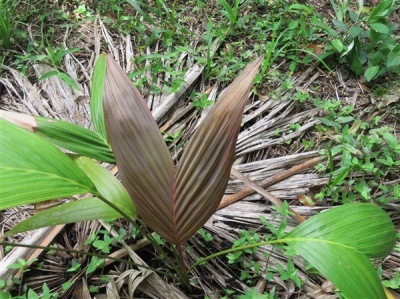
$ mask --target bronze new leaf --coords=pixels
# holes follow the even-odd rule
[[[112,58],[108,56],[103,98],[106,129],[119,169],[122,182],[132,198],[138,213],[151,228],[169,242],[180,245],[191,237],[209,218],[216,210],[227,186],[234,157],[235,147],[244,109],[252,83],[263,58],[258,59],[249,65],[220,96],[217,102],[195,132],[185,149],[176,169],[164,140],[152,115],[141,95],[125,73]]]

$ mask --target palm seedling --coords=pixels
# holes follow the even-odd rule
[[[395,243],[395,229],[388,215],[380,208],[367,204],[352,204],[339,207],[313,217],[300,225],[282,239],[267,241],[222,251],[201,259],[186,270],[182,257],[182,245],[206,222],[216,209],[225,191],[234,159],[236,141],[240,128],[241,119],[252,83],[262,59],[258,59],[248,65],[242,73],[220,96],[217,102],[193,134],[176,166],[153,118],[143,98],[127,76],[111,57],[101,54],[96,65],[92,86],[91,109],[95,132],[63,121],[39,117],[33,117],[7,112],[1,112],[0,129],[0,209],[62,197],[70,197],[77,194],[92,194],[89,198],[75,199],[37,214],[15,226],[8,234],[58,224],[97,219],[108,219],[124,217],[134,225],[140,228],[141,219],[152,229],[171,244],[170,249],[179,257],[181,269],[175,265],[164,250],[155,241],[151,234],[144,233],[175,270],[181,282],[188,285],[190,270],[211,258],[234,251],[270,244],[286,243],[335,284],[347,298],[384,298],[385,294],[375,270],[367,257],[381,257],[390,253]],[[122,184],[107,170],[91,158],[105,162],[117,164]],[[54,145],[70,150],[78,155],[66,155]]]

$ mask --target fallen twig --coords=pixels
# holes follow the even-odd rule
[[[15,278],[20,278],[22,274],[24,269],[11,269],[7,267],[17,262],[17,260],[21,258],[27,261],[28,264],[39,256],[43,249],[39,247],[32,247],[24,246],[24,249],[21,244],[19,248],[15,247],[4,259],[0,261],[0,279],[7,280],[9,276],[13,276]],[[39,229],[32,232],[25,237],[22,241],[23,245],[32,245],[39,243],[40,246],[44,247],[49,245],[58,234],[64,227],[66,225],[58,225],[54,227],[48,227]],[[10,289],[15,280],[12,280],[10,285],[7,286],[6,290]]]
[[[265,188],[283,180],[305,170],[314,166],[319,163],[321,159],[318,157],[316,157],[298,165],[292,167],[285,172],[279,173],[266,179],[262,181],[258,184],[260,187]],[[221,202],[217,209],[223,208],[243,198],[256,192],[255,188],[249,187],[245,187],[237,193],[224,197]],[[232,173],[232,175],[237,176]]]
[[[231,174],[237,178],[242,181],[253,189],[258,193],[267,199],[272,203],[277,206],[281,207],[283,206],[283,202],[265,190],[259,185],[253,182],[253,181],[249,179],[241,173],[233,168],[231,170]],[[293,218],[296,222],[301,223],[305,221],[305,220],[306,219],[292,209],[290,208],[288,210],[294,214]]]

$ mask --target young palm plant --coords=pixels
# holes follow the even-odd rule
[[[149,233],[142,231],[175,270],[182,283],[188,285],[190,270],[211,258],[234,251],[270,244],[287,244],[330,280],[349,298],[384,298],[385,294],[376,272],[368,257],[381,257],[389,254],[394,247],[396,235],[394,227],[388,215],[378,207],[368,204],[352,204],[339,207],[318,215],[304,222],[282,239],[262,242],[219,252],[199,260],[186,271],[183,261],[182,245],[206,222],[216,209],[223,195],[229,179],[242,116],[253,80],[262,59],[258,59],[248,65],[242,73],[220,96],[217,102],[192,136],[176,166],[153,118],[143,98],[127,76],[111,57],[103,55],[97,61],[92,85],[91,110],[95,132],[63,121],[39,117],[26,116],[10,112],[0,112],[0,210],[15,206],[79,194],[92,194],[89,198],[75,199],[37,214],[15,226],[7,235],[46,226],[96,219],[110,219],[124,217],[134,225],[140,228],[141,219],[157,233],[170,243],[173,253],[177,248],[181,269],[177,267]],[[107,170],[91,158],[105,162],[117,164],[123,185]],[[78,155],[66,155],[54,145],[68,149]]]

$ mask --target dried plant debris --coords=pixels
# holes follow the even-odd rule
[[[156,120],[175,162],[179,160],[187,143],[238,70],[261,51],[253,49],[260,35],[246,37],[242,28],[256,28],[256,24],[236,28],[238,34],[231,32],[218,36],[208,24],[208,19],[217,24],[226,23],[226,17],[219,13],[222,1],[211,1],[202,16],[190,11],[182,10],[187,19],[190,38],[182,41],[186,46],[176,52],[176,45],[167,42],[169,25],[159,32],[136,10],[126,4],[126,11],[137,19],[143,18],[143,38],[127,30],[120,30],[109,11],[94,14],[92,0],[79,9],[71,4],[65,4],[73,22],[80,22],[76,29],[69,26],[59,27],[54,39],[64,48],[81,48],[62,57],[57,68],[72,79],[77,89],[58,76],[39,79],[56,68],[45,61],[31,64],[31,69],[26,72],[14,64],[2,64],[0,70],[0,109],[64,120],[92,129],[90,110],[90,85],[96,59],[104,52],[108,52],[135,83]],[[304,53],[289,57],[277,56],[263,75],[266,79],[250,92],[237,141],[234,168],[259,184],[296,166],[319,157],[318,169],[341,166],[340,158],[325,159],[320,150],[326,149],[330,140],[337,141],[342,133],[334,128],[320,129],[330,121],[335,105],[345,106],[347,110],[339,121],[342,131],[350,117],[361,119],[361,124],[348,121],[348,129],[363,134],[369,131],[364,122],[385,124],[397,139],[399,134],[398,111],[398,85],[370,84],[352,75],[347,68],[338,67],[331,73],[320,65],[315,57],[296,71],[291,70],[292,59],[300,59]],[[189,297],[173,281],[154,272],[111,260],[107,260],[93,272],[87,273],[92,261],[91,257],[64,252],[46,252],[17,248],[10,251],[0,248],[0,279],[18,273],[18,269],[6,269],[19,258],[38,258],[30,267],[31,271],[18,276],[28,288],[41,293],[45,282],[51,292],[58,292],[61,298],[131,298],[139,296],[154,298],[185,298]],[[264,246],[251,253],[243,253],[240,264],[231,261],[235,258],[219,257],[194,270],[192,281],[194,298],[230,296],[224,290],[232,290],[232,297],[242,293],[250,286],[256,286],[260,292],[274,289],[280,298],[336,298],[337,289],[319,274],[303,258],[288,255],[283,247]],[[273,228],[264,226],[264,220],[277,229],[284,219],[267,200],[256,192],[216,211],[206,223],[202,234],[198,233],[186,243],[185,262],[189,265],[201,257],[229,248],[239,239],[272,233]],[[307,219],[336,204],[326,199],[319,201],[315,196],[333,181],[331,177],[313,166],[268,185],[265,189],[278,199],[287,201],[292,209]],[[118,236],[118,232],[105,221],[90,221],[68,225],[63,229],[48,228],[7,237],[7,241],[37,244],[46,244],[66,249],[94,251],[89,239],[103,229],[113,236]],[[112,244],[111,257],[125,258],[160,269],[166,266],[158,260],[144,239],[134,241],[130,236]],[[385,186],[398,186],[399,176],[395,169],[388,179],[382,178],[370,199],[385,208],[399,229],[399,198],[383,203],[376,200]],[[0,211],[1,235],[35,213],[35,206],[28,205]],[[399,242],[397,248],[386,259],[375,262],[385,282],[393,280],[400,267]],[[246,186],[242,181],[231,176],[224,197],[239,194]],[[357,170],[350,173],[352,179],[369,179],[369,175]],[[29,42],[35,42],[33,32],[41,26],[34,22],[28,31]],[[289,232],[298,225],[288,216],[284,232]],[[318,106],[302,99],[303,96],[329,102]],[[244,18],[261,12],[246,8],[240,14]],[[215,75],[211,68],[221,62],[225,63]],[[370,185],[349,186],[354,193]],[[122,221],[117,226],[129,232],[130,225]],[[299,44],[300,49],[313,49],[312,45]],[[291,272],[287,269],[292,269],[293,279],[281,274]],[[162,16],[166,19],[174,17],[165,11]],[[325,5],[324,10],[330,10],[330,3],[314,5]],[[264,34],[270,43],[273,34]],[[338,183],[333,189],[346,188]]]

